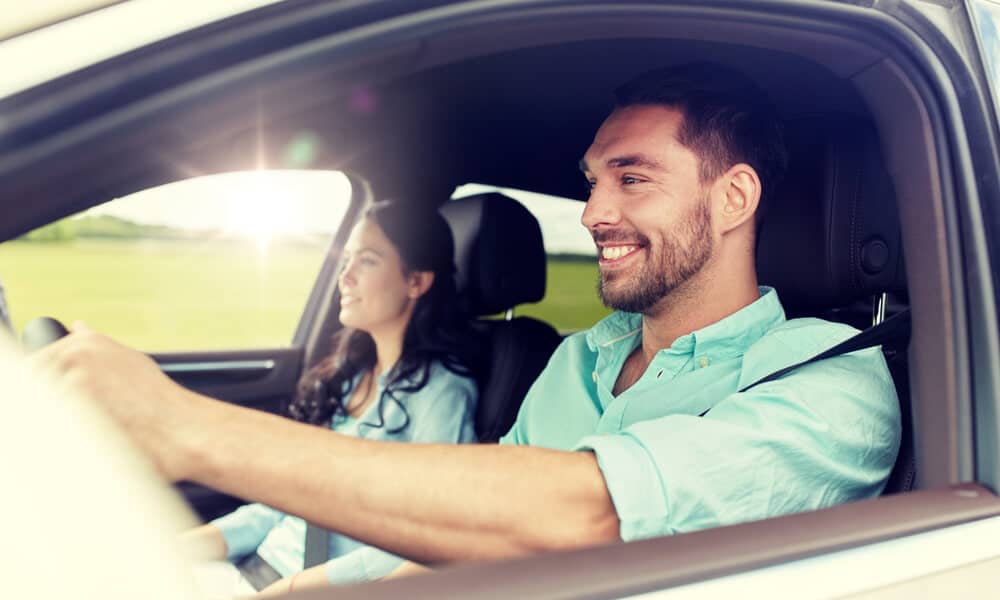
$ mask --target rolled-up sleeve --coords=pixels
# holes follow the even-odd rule
[[[256,551],[271,530],[285,514],[262,504],[248,504],[210,523],[221,531],[227,546],[227,559],[236,559]]]
[[[772,517],[877,495],[881,491],[898,451],[900,437],[898,404],[892,382],[869,353],[839,357],[805,367],[787,377],[729,396],[718,403],[705,416],[671,415],[634,424],[617,433],[585,437],[576,449],[594,451],[621,523],[620,535],[626,541]]]

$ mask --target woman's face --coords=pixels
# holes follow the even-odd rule
[[[339,277],[338,283],[341,295],[340,304],[340,320],[343,325],[373,333],[385,331],[403,331],[410,318],[415,302],[429,286],[428,280],[433,274],[426,272],[416,272],[405,274],[402,260],[398,252],[373,219],[367,218],[354,227],[344,249],[344,267]]]

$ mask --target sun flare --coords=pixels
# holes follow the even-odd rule
[[[265,253],[275,238],[300,233],[300,226],[294,203],[289,202],[279,178],[268,172],[258,172],[235,190],[230,198],[227,232],[253,240],[259,251]]]

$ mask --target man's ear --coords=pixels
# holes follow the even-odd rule
[[[753,223],[755,214],[759,204],[761,192],[761,183],[755,170],[745,162],[734,165],[716,180],[716,194],[718,210],[717,215],[717,222],[719,229],[719,233],[725,233],[737,228],[747,222]]]
[[[409,276],[409,285],[408,294],[409,298],[416,300],[429,290],[433,283],[435,275],[433,271],[412,271]]]

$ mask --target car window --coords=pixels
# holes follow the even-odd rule
[[[451,199],[491,192],[499,192],[519,201],[536,217],[541,227],[547,259],[546,293],[542,301],[517,307],[516,315],[535,317],[550,324],[562,333],[569,333],[587,328],[612,312],[601,304],[596,291],[598,274],[596,258],[596,248],[591,237],[580,221],[585,202],[508,188],[499,188],[477,184],[466,184],[457,188]]]
[[[1000,107],[1000,94],[998,94],[998,85],[1000,85],[1000,34],[998,34],[998,20],[1000,20],[1000,7],[993,2],[983,1],[975,1],[970,3],[971,9],[970,14],[975,27],[975,31],[985,63],[985,71],[995,106]]]
[[[195,178],[145,190],[108,202],[40,228],[0,245],[0,266],[14,328],[19,332],[29,319],[46,314],[71,324],[78,318],[132,346],[156,352],[289,346],[331,240],[350,202],[351,188],[348,178],[338,171],[264,171],[231,173]]]

